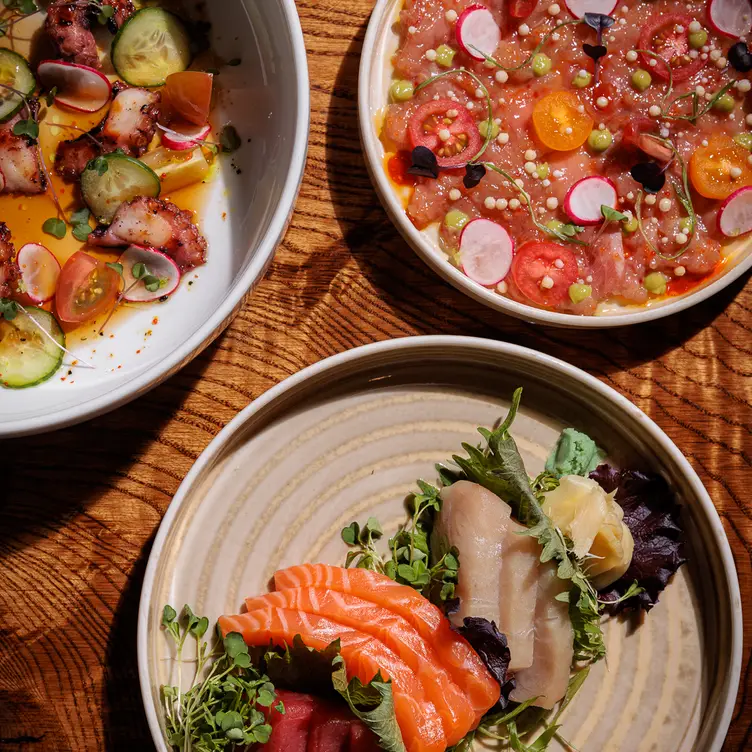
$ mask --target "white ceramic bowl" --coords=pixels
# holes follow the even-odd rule
[[[608,306],[607,311],[597,316],[579,316],[536,308],[507,298],[471,280],[451,263],[439,247],[435,230],[418,231],[408,218],[402,202],[384,169],[385,151],[378,135],[383,111],[388,102],[388,92],[392,73],[391,58],[398,45],[398,37],[393,29],[404,0],[377,0],[368,25],[361,56],[358,97],[361,138],[369,173],[387,214],[410,246],[433,270],[459,290],[480,302],[501,312],[527,321],[561,327],[582,328],[607,328],[650,321],[682,311],[706,299],[726,287],[752,267],[752,254],[749,240],[737,242],[728,252],[729,256],[723,272],[708,283],[686,294],[640,306]]]
[[[244,140],[241,148],[229,158],[220,158],[221,170],[211,183],[211,195],[198,221],[209,242],[208,263],[196,271],[192,286],[183,281],[178,291],[164,304],[146,306],[125,316],[112,328],[115,336],[77,345],[74,352],[97,366],[96,370],[78,368],[63,382],[64,370],[40,386],[24,390],[0,389],[0,438],[46,431],[79,422],[117,407],[146,392],[181,368],[225,328],[267,269],[284,234],[293,209],[305,165],[309,124],[309,85],[305,46],[294,0],[219,0],[204,4],[212,25],[213,47],[223,59],[241,58],[241,66],[223,68],[220,78],[222,94],[216,111],[216,123],[233,122]]]
[[[238,613],[244,597],[266,591],[274,569],[305,561],[341,563],[346,553],[338,532],[351,521],[376,516],[390,535],[405,518],[404,499],[420,476],[432,482],[437,461],[447,460],[463,441],[478,442],[477,425],[489,425],[506,412],[513,388],[524,386],[522,408],[512,430],[529,473],[537,474],[562,427],[572,424],[591,434],[618,464],[660,471],[681,498],[689,564],[681,569],[638,630],[631,621],[610,620],[605,631],[609,660],[597,665],[565,716],[563,735],[584,752],[632,752],[656,748],[664,752],[720,752],[733,710],[741,668],[742,626],[739,587],[729,544],[712,501],[686,459],[660,428],[617,392],[577,368],[526,348],[482,339],[437,336],[398,339],[357,348],[317,363],[276,385],[240,413],[208,446],[181,485],[164,518],[153,545],[144,580],[138,620],[138,660],[142,694],[150,728],[159,752],[167,752],[160,723],[159,686],[177,682],[175,655],[159,625],[164,603],[180,608],[186,602],[212,622],[222,613]]]

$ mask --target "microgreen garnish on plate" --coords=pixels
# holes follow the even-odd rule
[[[42,231],[58,239],[64,238],[67,231],[66,224],[62,219],[55,217],[47,219],[43,224]]]
[[[641,185],[646,193],[653,194],[659,193],[665,185],[666,181],[666,175],[664,167],[655,162],[642,162],[633,166],[630,171],[631,176]]]
[[[594,82],[597,87],[599,81],[600,65],[600,61],[608,52],[607,48],[603,43],[603,32],[615,24],[615,19],[607,15],[598,13],[585,13],[583,19],[584,23],[596,31],[597,35],[597,45],[583,44],[583,50],[594,62]]]
[[[749,50],[748,45],[744,42],[738,42],[729,49],[728,56],[728,61],[733,68],[739,72],[746,73],[752,70],[752,55]]]
[[[440,169],[437,162],[437,158],[432,150],[424,146],[416,146],[411,153],[411,164],[406,173],[411,175],[436,179],[438,178]]]
[[[7,298],[0,298],[0,316],[7,321],[12,321],[19,314],[20,306],[14,301]]]
[[[3,0],[3,6],[12,14],[7,17],[0,18],[0,38],[7,35],[8,31],[18,22],[29,16],[39,12],[39,8],[34,0]]]
[[[463,179],[463,184],[467,189],[471,189],[477,186],[486,175],[486,166],[482,163],[467,163],[465,170],[465,175]]]
[[[227,153],[231,153],[238,150],[241,146],[242,142],[236,129],[233,125],[229,124],[220,129],[219,140],[223,152]]]
[[[81,242],[85,242],[92,231],[89,222],[91,214],[90,210],[86,206],[73,212],[70,218],[70,224],[72,228],[72,235]]]

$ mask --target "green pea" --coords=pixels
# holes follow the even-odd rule
[[[688,37],[689,46],[693,49],[699,49],[707,44],[708,38],[708,33],[705,29],[695,32],[691,32]]]
[[[444,223],[448,228],[460,231],[469,220],[469,216],[460,210],[452,209],[445,216]]]
[[[489,120],[485,120],[478,123],[478,128],[481,135],[485,140],[488,135],[489,124]],[[500,131],[499,126],[495,122],[491,121],[491,126],[490,130],[491,134],[490,138],[492,139],[497,137]]]
[[[591,285],[574,283],[570,285],[568,292],[572,303],[577,304],[589,298],[592,294],[592,289]]]
[[[741,133],[734,136],[734,141],[740,145],[752,151],[752,133]]]
[[[536,77],[542,77],[551,71],[552,67],[552,60],[547,55],[540,53],[534,56],[532,63],[532,68],[533,72]]]
[[[448,68],[452,66],[453,61],[456,51],[446,44],[441,44],[436,50],[436,61],[438,65]]]
[[[574,78],[572,81],[572,85],[576,88],[586,88],[591,84],[593,77],[589,72],[584,72],[584,76],[581,70]]]
[[[547,222],[545,226],[549,229],[555,232],[560,232],[564,226],[564,222],[559,220],[553,219]]]
[[[732,94],[726,93],[716,100],[713,105],[713,109],[720,112],[729,113],[735,110],[736,102]]]
[[[543,180],[549,177],[550,171],[550,167],[548,163],[540,163],[536,169],[536,173],[539,179]]]
[[[653,272],[644,277],[644,286],[652,295],[665,295],[667,288],[667,277],[660,272]]]
[[[643,69],[637,69],[632,76],[631,81],[634,88],[642,92],[648,89],[652,83],[652,77],[649,72]]]
[[[639,222],[635,216],[630,216],[628,219],[622,222],[622,227],[623,231],[630,234],[636,232],[639,228]]]
[[[590,148],[597,152],[602,152],[607,150],[613,143],[613,136],[607,128],[603,130],[592,130],[588,138],[588,143]]]
[[[414,86],[411,81],[401,80],[395,80],[390,87],[390,92],[391,96],[394,101],[408,101],[414,96]]]

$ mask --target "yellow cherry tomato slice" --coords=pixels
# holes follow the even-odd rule
[[[579,99],[574,93],[567,91],[559,91],[548,95],[539,101],[534,107],[532,117],[534,128],[538,139],[547,147],[556,151],[568,151],[576,149],[583,145],[592,131],[594,122],[592,117],[584,110]]]
[[[692,185],[698,193],[707,198],[722,200],[738,189],[752,185],[752,167],[748,164],[749,150],[738,144],[729,135],[714,135],[706,147],[701,146],[694,151],[690,161],[689,172]]]

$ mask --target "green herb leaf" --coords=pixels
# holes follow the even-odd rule
[[[173,621],[174,621],[177,615],[175,609],[168,604],[164,606],[163,610],[162,621],[162,625],[166,627]]]
[[[115,12],[115,8],[110,5],[100,5],[100,11],[97,17],[98,23],[101,25],[106,25],[111,18],[113,18]]]
[[[601,213],[606,221],[624,221],[630,219],[627,215],[612,208],[606,205],[601,205]]]
[[[229,657],[233,659],[238,655],[244,653],[248,654],[248,647],[240,634],[235,632],[225,635],[223,642],[225,651]]]
[[[118,262],[106,262],[106,266],[107,266],[117,272],[122,278],[123,274],[123,265]]]
[[[224,126],[220,132],[220,142],[223,152],[227,153],[231,153],[239,149],[242,144],[240,137],[236,129],[233,125],[228,124]]]
[[[145,264],[141,262],[137,262],[132,266],[131,273],[135,279],[140,280],[146,277],[149,273]]]
[[[348,526],[341,530],[341,535],[342,539],[348,546],[355,546],[359,541],[360,528],[358,523],[354,521]]]
[[[14,124],[12,131],[15,136],[24,136],[34,141],[39,137],[39,124],[32,118],[20,120]]]
[[[89,236],[93,230],[88,224],[77,224],[72,227],[72,234],[76,240],[82,242],[86,242]]]
[[[67,231],[65,222],[58,218],[54,217],[46,220],[42,227],[42,231],[59,239],[65,237]]]
[[[89,221],[91,214],[90,210],[86,207],[82,207],[71,214],[70,223],[73,225],[87,223]]]
[[[48,107],[53,105],[56,96],[58,92],[57,86],[53,86],[45,95],[45,101]]]
[[[109,168],[108,164],[108,160],[103,156],[99,156],[87,162],[86,170],[96,171],[99,176],[103,176],[107,172]]]
[[[19,307],[16,302],[7,298],[0,298],[0,316],[8,321],[12,321],[18,315]]]
[[[163,284],[161,279],[152,275],[148,274],[142,278],[146,290],[150,292],[154,292],[158,291]]]

